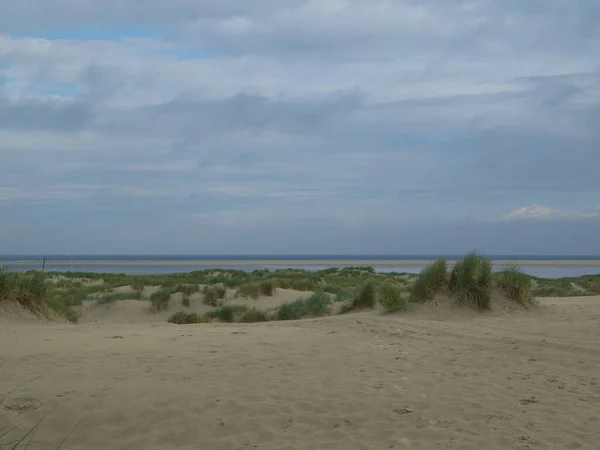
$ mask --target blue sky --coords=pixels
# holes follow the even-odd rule
[[[127,253],[324,253],[425,254],[458,253],[475,249],[498,254],[600,254],[600,4],[593,0],[556,1],[338,0],[222,0],[218,2],[178,0],[124,0],[118,4],[76,0],[23,0],[16,9],[7,0],[0,0],[0,211],[0,253]]]

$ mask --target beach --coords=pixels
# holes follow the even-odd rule
[[[44,323],[18,310],[0,315],[1,362],[0,392],[8,394],[2,406],[0,424],[15,426],[10,436],[20,436],[42,419],[33,441],[56,446],[66,436],[65,448],[130,450],[199,449],[422,449],[596,449],[600,436],[600,296],[568,298],[544,298],[536,310],[508,311],[501,309],[485,314],[432,305],[405,315],[384,315],[376,311],[295,321],[246,324],[173,325],[165,322],[168,313],[150,314],[132,301],[90,309],[78,325],[56,322]],[[280,292],[268,301],[283,301]]]

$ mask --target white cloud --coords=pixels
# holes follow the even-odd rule
[[[600,208],[598,208],[587,210],[560,210],[540,205],[531,205],[518,208],[502,216],[501,220],[511,221],[528,220],[539,220],[562,219],[585,219],[589,218],[600,217]]]

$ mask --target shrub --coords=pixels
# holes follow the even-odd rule
[[[456,263],[451,273],[448,287],[450,295],[457,303],[461,305],[475,307],[479,309],[491,309],[491,303],[492,271],[492,265],[490,261],[475,252],[471,252],[462,260]]]
[[[203,304],[210,306],[219,306],[221,300],[225,298],[226,292],[226,287],[221,285],[215,285],[213,286],[205,286],[204,293]]]
[[[261,284],[253,282],[245,283],[239,286],[238,291],[238,295],[245,298],[249,298],[258,299],[261,293]]]
[[[0,267],[0,303],[5,302],[15,302],[37,315],[47,316],[49,308],[47,303],[48,287],[45,275],[41,272],[34,271],[24,272],[9,272]]]
[[[176,324],[186,324],[207,323],[211,321],[207,317],[201,316],[195,313],[176,312],[169,317],[168,322]]]
[[[222,322],[226,322],[230,323],[234,322],[237,316],[241,315],[246,312],[248,308],[244,306],[225,306],[215,310],[207,312],[204,316],[210,319],[216,319]]]
[[[198,285],[196,284],[191,285],[189,284],[180,284],[176,286],[175,291],[183,294],[188,296],[196,292],[198,292]]]
[[[171,292],[171,290],[167,289],[161,289],[150,295],[150,301],[153,308],[156,312],[161,311],[166,311],[169,307]]]
[[[135,278],[137,279],[132,280],[131,287],[135,292],[139,292],[141,293],[144,289],[145,285],[143,280],[139,279]]]
[[[351,288],[341,288],[343,289],[339,289],[336,293],[335,301],[337,302],[341,302],[352,301],[355,299],[356,295],[355,289]]]
[[[96,299],[97,304],[102,305],[115,303],[116,301],[123,300],[131,299],[135,294],[123,293],[116,293],[108,293],[98,296]]]
[[[533,302],[531,277],[528,275],[522,272],[520,268],[516,266],[510,266],[495,274],[496,283],[508,298],[522,305],[530,304]]]
[[[316,317],[328,315],[328,306],[330,302],[329,296],[323,292],[318,292],[308,297],[299,299],[293,302],[283,304],[278,308],[276,316],[277,320],[298,320],[305,317]]]
[[[189,295],[185,294],[183,294],[182,301],[182,305],[185,307],[189,308],[191,303],[191,300]]]
[[[264,295],[268,296],[272,296],[274,292],[275,288],[275,282],[271,279],[267,279],[269,280],[263,280],[260,284],[260,292]]]
[[[270,316],[265,312],[255,308],[250,309],[250,310],[243,312],[240,318],[240,322],[247,323],[266,322],[271,320]]]
[[[381,286],[379,296],[379,302],[382,306],[386,312],[405,311],[408,307],[408,299],[402,295],[402,291],[395,285],[387,283]]]
[[[447,276],[446,259],[438,259],[433,263],[423,268],[415,280],[410,291],[409,301],[421,303],[423,302],[432,300],[436,293],[437,293],[444,288],[447,282]]]
[[[359,293],[353,300],[351,305],[351,309],[363,309],[374,308],[376,304],[376,291],[374,286],[372,282],[367,282],[363,287]]]

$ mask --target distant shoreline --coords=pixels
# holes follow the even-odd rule
[[[49,260],[45,261],[46,266],[94,265],[99,266],[192,266],[206,267],[227,266],[276,266],[280,267],[293,266],[318,266],[327,267],[338,266],[342,267],[355,266],[395,266],[400,267],[405,266],[426,265],[432,263],[434,259],[426,260],[323,260],[318,259],[312,260],[299,259],[281,260],[266,259],[242,260],[134,260],[129,261],[121,260],[76,260],[72,262],[63,260]],[[581,267],[600,267],[600,260],[491,260],[494,265],[546,266]],[[41,260],[21,260],[17,261],[0,261],[0,265],[4,264],[17,265],[26,265],[39,264]],[[453,265],[457,260],[448,260],[448,264]]]

